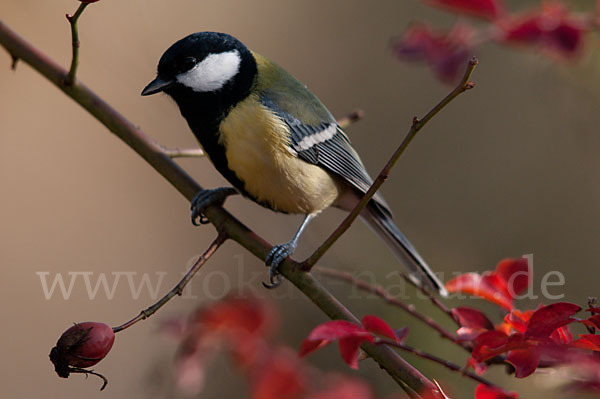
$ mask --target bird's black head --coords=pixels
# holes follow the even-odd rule
[[[206,115],[212,113],[222,114],[248,95],[254,83],[257,71],[256,62],[252,54],[245,45],[235,38],[227,34],[212,32],[202,32],[192,34],[174,43],[162,56],[159,62],[157,77],[145,87],[141,94],[145,96],[161,92],[165,92],[175,100],[186,118],[192,114],[200,112]]]

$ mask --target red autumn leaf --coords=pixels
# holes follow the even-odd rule
[[[361,326],[355,324],[344,320],[334,320],[322,324],[313,329],[309,335],[303,342],[299,351],[299,356],[304,356],[328,344],[333,341],[338,340],[339,344],[340,353],[345,362],[355,369],[358,367],[358,352],[360,345],[366,341],[372,342],[374,339],[372,334]]]
[[[338,345],[341,357],[352,369],[358,369],[358,357],[359,349],[362,344],[366,339],[363,337],[349,337],[338,340]],[[370,337],[372,341],[372,337],[370,336]]]
[[[455,320],[462,326],[456,331],[460,340],[471,341],[477,337],[480,334],[486,331],[494,329],[493,323],[480,311],[476,309],[467,307],[458,307],[451,310]]]
[[[504,12],[504,8],[502,4],[499,0],[425,0],[429,5],[448,9],[455,12],[459,12],[478,17],[491,20],[501,16]]]
[[[275,313],[269,304],[265,301],[258,298],[248,297],[238,297],[230,296],[216,303],[202,309],[194,316],[192,322],[201,324],[213,333],[217,331],[221,333],[230,335],[235,339],[241,339],[248,335],[259,336],[267,336],[272,332],[276,324]]]
[[[508,336],[503,332],[495,330],[481,333],[475,340],[475,345],[472,353],[472,357],[479,362],[483,362],[508,351],[522,349],[528,349],[531,345],[526,341],[521,333],[515,333],[509,336]]]
[[[565,58],[572,58],[578,55],[584,41],[584,35],[589,29],[586,23],[583,19],[573,16],[565,6],[559,1],[550,1],[543,4],[541,9],[522,15],[513,17],[502,21],[498,24],[502,33],[500,39],[507,42],[536,45],[545,50]]]
[[[550,337],[555,343],[560,344],[569,344],[573,342],[573,337],[568,325],[566,325],[559,328],[553,332],[550,336]]]
[[[328,340],[311,340],[307,338],[302,343],[298,354],[301,358],[327,345],[332,341]]]
[[[470,55],[474,35],[472,29],[458,24],[448,32],[439,33],[422,24],[416,24],[405,31],[402,37],[393,44],[393,50],[399,59],[407,61],[426,61],[431,67],[440,80],[450,83],[456,80],[460,72],[465,65]]]
[[[484,373],[487,369],[487,365],[483,362],[479,362],[472,357],[470,357],[467,362],[467,366],[469,366],[473,368],[476,374],[480,375]]]
[[[513,298],[527,290],[529,283],[530,274],[527,259],[523,258],[517,258],[515,259],[505,259],[499,262],[496,268],[496,272],[502,281],[506,283],[506,289],[508,294]]]
[[[228,296],[222,300],[199,309],[191,318],[188,323],[187,336],[186,340],[191,342],[191,346],[198,345],[202,346],[204,341],[210,341],[212,345],[216,345],[223,340],[227,342],[236,362],[240,366],[245,366],[250,364],[254,361],[254,357],[259,355],[261,345],[264,338],[272,333],[277,323],[276,313],[267,301],[254,297],[242,297]]]
[[[518,309],[514,309],[508,314],[504,318],[504,324],[508,326],[511,329],[521,333],[524,333],[527,327],[527,323],[534,312],[534,310],[530,310],[523,312],[519,311]]]
[[[214,356],[216,347],[210,348],[202,348],[202,350],[196,350],[178,354],[174,362],[175,376],[175,380],[177,388],[189,396],[194,396],[199,394],[204,387],[206,379],[206,368]]]
[[[229,296],[217,302],[201,308],[196,311],[186,320],[182,320],[177,323],[172,320],[168,320],[163,327],[163,331],[171,331],[178,334],[181,342],[175,361],[175,369],[177,387],[189,395],[197,394],[202,390],[205,379],[205,370],[220,347],[228,348],[237,365],[243,368],[248,367],[262,357],[262,349],[265,337],[273,332],[276,321],[276,314],[268,303],[263,300],[253,297],[239,297]]]
[[[391,339],[395,341],[398,339],[393,329],[383,320],[375,316],[369,315],[365,315],[361,321],[361,323],[366,330],[368,330],[377,335],[380,335]]]
[[[187,321],[182,317],[172,317],[161,320],[158,328],[158,332],[163,336],[167,338],[178,339],[182,339],[186,332],[187,325]]]
[[[600,335],[590,334],[584,334],[579,336],[581,337],[572,343],[573,346],[578,348],[591,350],[594,351],[600,351]]]
[[[478,362],[482,362],[496,355],[495,353],[490,353],[493,349],[501,348],[508,342],[508,335],[502,331],[494,330],[490,330],[479,335],[475,338],[474,343],[475,344],[472,353],[472,357]]]
[[[269,354],[268,360],[254,369],[255,373],[251,377],[251,381],[252,399],[299,399],[305,397],[304,394],[307,388],[307,383],[300,363],[296,355],[287,350],[279,350]]]
[[[514,366],[516,378],[523,378],[533,373],[537,368],[540,362],[540,358],[549,359],[560,362],[565,360],[565,349],[561,344],[570,343],[572,339],[567,325],[575,320],[571,316],[580,310],[579,306],[568,303],[557,303],[552,305],[539,308],[528,317],[528,312],[522,312],[514,311],[505,317],[505,325],[512,325],[517,332],[508,335],[506,331],[495,330],[483,332],[474,341],[475,345],[472,352],[472,358],[477,362],[483,362],[507,352],[506,361]]]
[[[501,331],[495,330],[491,330],[481,334],[481,335],[476,338],[474,352],[476,352],[477,346],[484,345],[491,348],[495,348],[499,347],[503,345],[507,342],[508,336],[507,334]]]
[[[445,286],[449,293],[459,292],[480,297],[488,301],[496,304],[510,311],[513,306],[512,299],[498,288],[501,284],[498,276],[489,272],[483,276],[476,273],[466,273],[458,276],[447,282]]]
[[[476,309],[468,307],[457,307],[452,309],[452,313],[456,320],[464,327],[476,328],[486,330],[490,330],[494,329],[493,323],[487,318],[487,316],[480,311]]]
[[[509,42],[520,42],[526,44],[533,44],[539,41],[542,36],[542,31],[537,16],[532,16],[519,20],[515,20],[506,27],[505,25],[502,39]]]
[[[590,327],[593,329],[600,331],[600,316],[599,314],[595,314],[595,315],[590,317],[587,319],[581,321],[582,323],[588,327]]]
[[[557,51],[562,52],[566,57],[571,56],[579,50],[583,43],[585,29],[581,24],[571,21],[563,22],[560,26],[553,30],[549,36],[549,46],[555,47]]]
[[[481,334],[477,339],[475,348],[472,353],[473,360],[479,362],[484,362],[497,356],[507,352],[506,361],[515,367],[515,376],[518,378],[523,378],[529,375],[535,371],[539,364],[542,351],[541,347],[538,347],[538,342],[526,340],[521,333],[516,333],[507,337],[502,334],[491,335],[492,331]],[[481,337],[485,335],[489,335],[486,337]]]
[[[342,399],[372,399],[373,395],[367,384],[350,378],[334,380],[309,366],[292,351],[285,347],[274,345],[271,339],[266,340],[264,335],[271,332],[272,324],[268,323],[269,316],[262,313],[269,310],[262,301],[252,297],[245,299],[230,297],[198,310],[184,323],[169,321],[166,327],[169,332],[172,326],[178,337],[183,332],[183,337],[175,360],[176,382],[178,387],[189,395],[198,395],[202,389],[207,377],[207,370],[210,362],[219,350],[224,350],[231,355],[237,367],[233,368],[246,378],[250,391],[250,399],[295,399],[336,397]],[[337,321],[329,324],[330,329],[319,326],[314,337],[328,339],[314,342],[317,346],[326,344],[332,340],[344,341],[342,345],[342,354],[347,361],[356,365],[357,359],[356,353],[360,344],[352,341],[358,340],[362,342],[373,339],[373,335],[362,327],[351,323]]]
[[[508,392],[504,391],[497,387],[491,387],[483,384],[479,384],[476,388],[475,393],[475,399],[518,399],[518,394],[514,392]]]
[[[560,302],[540,308],[534,312],[529,320],[525,334],[525,338],[546,338],[557,329],[570,323],[576,320],[570,317],[582,309],[577,305],[564,302]]]
[[[326,386],[315,392],[311,392],[307,397],[311,399],[375,399],[375,394],[369,385],[360,380],[346,376],[334,374],[335,375],[326,375],[324,379],[325,379]]]
[[[528,286],[530,275],[526,259],[505,259],[498,264],[496,270],[491,272],[486,272],[482,274],[474,273],[467,273],[457,276],[446,283],[446,288],[450,293],[459,292],[480,297],[488,301],[499,305],[510,311],[513,307],[513,300],[515,296],[521,292]]]
[[[522,378],[526,377],[530,375],[535,371],[539,364],[540,360],[540,352],[536,350],[528,349],[523,349],[521,350],[517,349],[509,352],[506,358],[506,362],[507,362],[514,366],[515,370],[515,378]]]
[[[206,378],[206,370],[207,366],[212,360],[216,353],[222,338],[219,333],[212,335],[203,328],[204,326],[197,324],[188,324],[183,326],[184,332],[174,362],[175,380],[177,387],[188,396],[196,395],[202,391]]]

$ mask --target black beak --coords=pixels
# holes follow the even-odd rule
[[[141,93],[142,96],[146,96],[154,94],[162,91],[168,87],[174,82],[172,81],[166,81],[162,79],[159,76],[155,79],[146,86]]]

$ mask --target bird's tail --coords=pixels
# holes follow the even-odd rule
[[[383,214],[375,206],[369,206],[360,214],[363,221],[376,232],[378,236],[382,239],[395,255],[409,270],[409,276],[415,283],[438,292],[441,296],[447,296],[448,294],[442,283],[408,240],[400,231],[389,216]]]

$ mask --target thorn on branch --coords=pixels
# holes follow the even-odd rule
[[[19,58],[13,54],[10,54],[11,58],[11,70],[15,71],[17,66],[17,64],[19,60]]]

